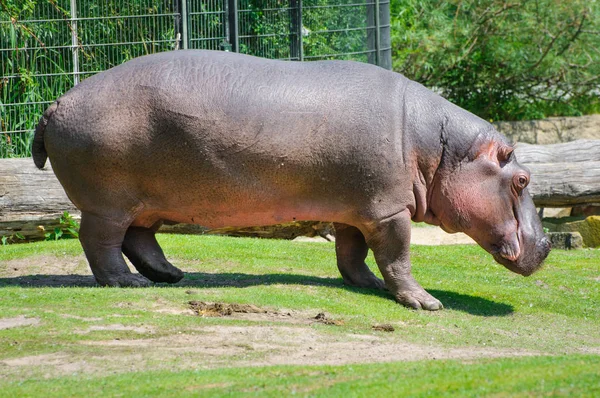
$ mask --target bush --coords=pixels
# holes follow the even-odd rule
[[[428,1],[412,0],[391,0],[393,68],[406,76],[440,92],[451,101],[486,119],[499,120],[518,120],[535,119],[551,116],[573,116],[600,111],[600,4],[595,1],[574,0],[570,1],[542,0],[531,1],[473,0]]]

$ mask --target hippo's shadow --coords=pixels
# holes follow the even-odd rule
[[[157,284],[156,286],[188,288],[203,288],[226,287],[244,288],[253,286],[282,284],[287,285],[307,285],[336,287],[357,293],[391,299],[390,293],[382,290],[350,287],[343,284],[341,277],[324,277],[296,274],[260,274],[187,272],[183,280],[175,284]],[[511,305],[495,302],[484,298],[471,296],[443,290],[427,289],[430,293],[441,301],[445,308],[459,311],[479,316],[504,316],[509,315],[515,311]],[[0,278],[0,288],[8,286],[33,287],[97,287],[96,281],[92,275],[50,275],[39,274],[6,278]]]
[[[445,308],[468,313],[472,315],[483,316],[506,316],[514,313],[514,307],[508,304],[500,303],[484,298],[462,294],[450,291],[431,289],[425,289],[431,294],[443,303]]]

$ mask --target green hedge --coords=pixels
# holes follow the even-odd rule
[[[496,120],[521,120],[536,119],[552,116],[577,116],[583,114],[600,112],[600,2],[585,0],[558,1],[554,0],[519,1],[515,0],[454,0],[450,1],[392,0],[391,4],[393,59],[393,69],[427,86],[435,88],[451,101],[487,119]]]

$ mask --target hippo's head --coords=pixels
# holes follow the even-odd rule
[[[443,167],[436,175],[429,199],[430,209],[446,232],[464,232],[476,241],[480,246],[493,255],[494,259],[512,271],[527,276],[537,270],[550,251],[550,244],[545,235],[535,207],[527,188],[530,178],[530,172],[517,162],[512,147],[502,139],[495,139],[488,136],[477,139],[465,157],[452,163],[451,167]]]

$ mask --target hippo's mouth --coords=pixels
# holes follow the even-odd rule
[[[549,241],[545,236],[542,239],[530,246],[522,246],[519,254],[515,257],[511,251],[512,249],[506,248],[506,246],[499,247],[495,250],[491,250],[490,252],[496,261],[504,266],[511,271],[524,276],[529,276],[541,268],[543,262],[550,252],[551,246]]]
[[[520,267],[518,260],[514,260],[514,261],[507,259],[503,257],[499,254],[492,253],[493,258],[494,257],[495,261],[501,264],[511,271],[524,276],[529,276],[535,272],[539,267],[535,266],[536,267]]]
[[[519,259],[521,252],[521,243],[519,237],[517,233],[512,233],[510,237],[502,241],[501,245],[492,245],[491,253],[495,258],[498,256],[510,262],[515,262]]]

